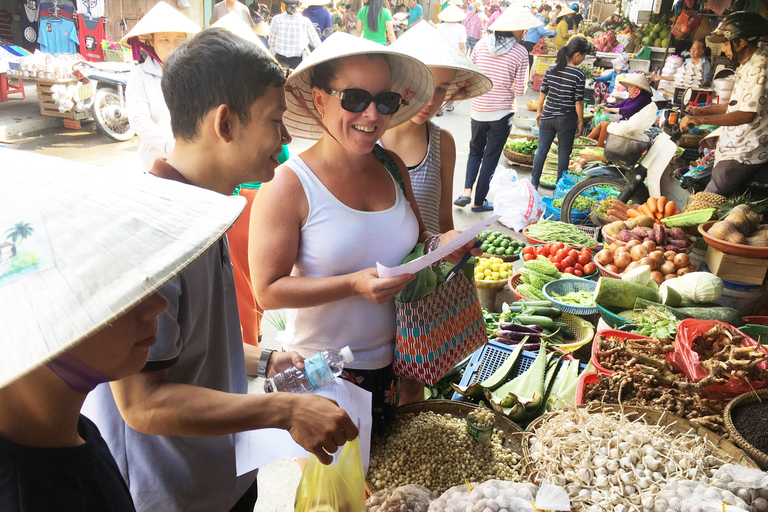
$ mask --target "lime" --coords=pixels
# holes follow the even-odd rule
[[[514,255],[515,251],[515,249],[510,247],[505,250],[505,255],[511,256],[509,255]]]

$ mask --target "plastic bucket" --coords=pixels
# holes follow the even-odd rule
[[[696,246],[695,245],[689,254],[689,258],[692,265],[694,265],[699,270],[705,261],[706,255],[706,249],[702,249]]]
[[[724,287],[722,296],[714,302],[724,306],[731,307],[740,312],[744,316],[754,315],[761,307],[765,299],[765,290],[763,285],[751,285],[727,281],[723,280]]]

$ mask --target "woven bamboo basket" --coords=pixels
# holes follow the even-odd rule
[[[533,165],[534,154],[528,155],[510,150],[506,146],[503,150],[504,155],[510,163],[524,165],[529,166]]]
[[[678,143],[680,147],[689,148],[698,148],[702,139],[709,135],[710,131],[705,131],[702,133],[697,135],[693,135],[687,134],[682,135]]]
[[[703,437],[708,443],[713,455],[728,463],[739,464],[754,468],[759,468],[758,464],[748,455],[743,452],[735,445],[728,441],[724,437],[698,425],[694,425],[687,420],[672,414],[668,411],[634,406],[626,406],[606,404],[598,405],[589,404],[577,406],[586,408],[591,412],[622,412],[632,420],[642,419],[646,424],[657,424],[666,427],[666,431],[672,434],[689,434]],[[528,440],[528,435],[523,440],[522,447],[525,469],[531,482],[541,484],[534,476],[534,469],[531,461]],[[538,427],[556,412],[538,418],[527,426],[526,431],[530,436],[532,430]]]
[[[732,418],[732,413],[733,409],[745,404],[768,398],[768,388],[755,391],[740,395],[729,402],[726,407],[723,414],[726,430],[733,441],[753,458],[763,470],[768,470],[768,454],[757,449],[745,439],[740,434],[733,423]]]

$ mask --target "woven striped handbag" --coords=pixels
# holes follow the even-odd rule
[[[463,359],[485,344],[488,338],[476,287],[462,272],[457,272],[453,278],[437,286],[431,294],[417,301],[405,303],[396,302],[397,318],[397,337],[393,369],[395,374],[413,379],[426,384],[434,384]]]

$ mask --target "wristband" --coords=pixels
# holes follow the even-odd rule
[[[264,378],[266,377],[268,363],[272,354],[275,350],[268,349],[264,349],[261,354],[258,362],[257,371],[257,376]]]

